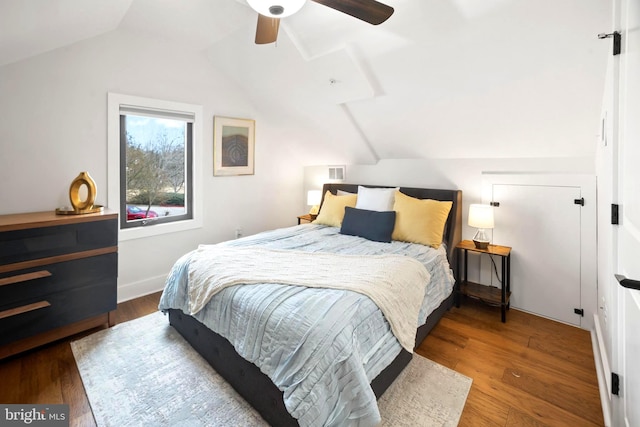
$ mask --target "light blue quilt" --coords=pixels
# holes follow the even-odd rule
[[[368,297],[352,291],[332,289],[322,289],[266,283],[250,286],[232,286],[218,293],[194,317],[215,332],[229,340],[240,355],[260,368],[284,394],[285,407],[302,426],[373,426],[381,421],[376,401],[369,384],[402,350],[382,313]],[[382,243],[340,234],[338,228],[310,224],[270,231],[219,244],[223,246],[259,246],[267,248],[358,255],[366,255],[390,253],[411,256],[424,264],[431,276],[419,316],[421,323],[451,293],[454,282],[443,245],[437,250],[426,246],[401,242]],[[169,275],[159,306],[161,310],[175,308],[189,314],[188,289],[189,261],[192,253],[188,253],[177,261]]]

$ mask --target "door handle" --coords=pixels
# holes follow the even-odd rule
[[[636,280],[629,279],[622,275],[615,274],[615,276],[620,285],[626,288],[638,290],[640,290],[640,281]]]

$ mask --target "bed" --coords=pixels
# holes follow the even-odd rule
[[[188,284],[201,276],[209,278],[212,273],[202,273],[195,266],[202,265],[208,258],[216,266],[236,264],[234,256],[250,259],[251,251],[265,251],[273,264],[278,257],[295,253],[297,267],[291,267],[295,276],[310,256],[315,260],[328,258],[317,265],[334,262],[340,268],[363,254],[379,263],[409,258],[401,271],[410,270],[417,259],[427,268],[430,282],[442,282],[438,287],[425,285],[424,298],[419,302],[418,325],[412,345],[417,347],[453,303],[453,269],[457,264],[455,246],[461,238],[461,191],[399,187],[402,197],[433,200],[450,204],[441,235],[442,244],[436,249],[413,243],[402,242],[380,243],[328,225],[306,224],[272,231],[215,245],[205,245],[179,259],[168,277],[159,308],[168,314],[170,323],[262,416],[269,424],[280,426],[313,425],[375,424],[379,416],[375,402],[411,360],[413,348],[399,337],[395,326],[403,322],[386,322],[385,314],[366,295],[343,288],[327,289],[299,286],[280,276],[276,284],[259,276],[251,286],[226,286],[213,295],[199,301],[199,311],[194,312],[193,288]],[[359,185],[332,183],[324,185],[320,216],[325,215],[338,195],[358,193]],[[348,318],[349,325],[328,324],[338,317]],[[260,299],[262,306],[248,309],[252,299]],[[365,186],[372,191],[396,188],[384,186]],[[327,364],[340,361],[339,368]],[[297,319],[289,326],[284,320]],[[335,344],[351,340],[352,344]]]

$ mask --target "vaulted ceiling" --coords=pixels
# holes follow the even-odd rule
[[[550,157],[593,156],[610,43],[596,39],[598,33],[611,31],[611,3],[604,0],[386,0],[396,11],[389,20],[375,27],[308,0],[299,13],[283,19],[277,44],[257,46],[253,41],[257,16],[242,0],[55,0],[42,1],[0,0],[0,67],[112,31],[120,31],[156,39],[169,47],[199,51],[239,86],[265,119],[304,144],[306,134],[326,144],[327,152],[349,162],[371,163],[383,158],[494,157]]]

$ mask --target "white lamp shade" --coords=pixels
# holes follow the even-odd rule
[[[304,4],[306,0],[247,0],[250,7],[262,15],[274,18],[281,18],[289,16],[300,10]]]
[[[307,205],[312,206],[319,205],[321,201],[322,192],[319,190],[309,190],[307,194]]]
[[[468,225],[475,228],[488,229],[494,228],[494,222],[493,207],[489,205],[479,204],[471,204],[469,210]]]

